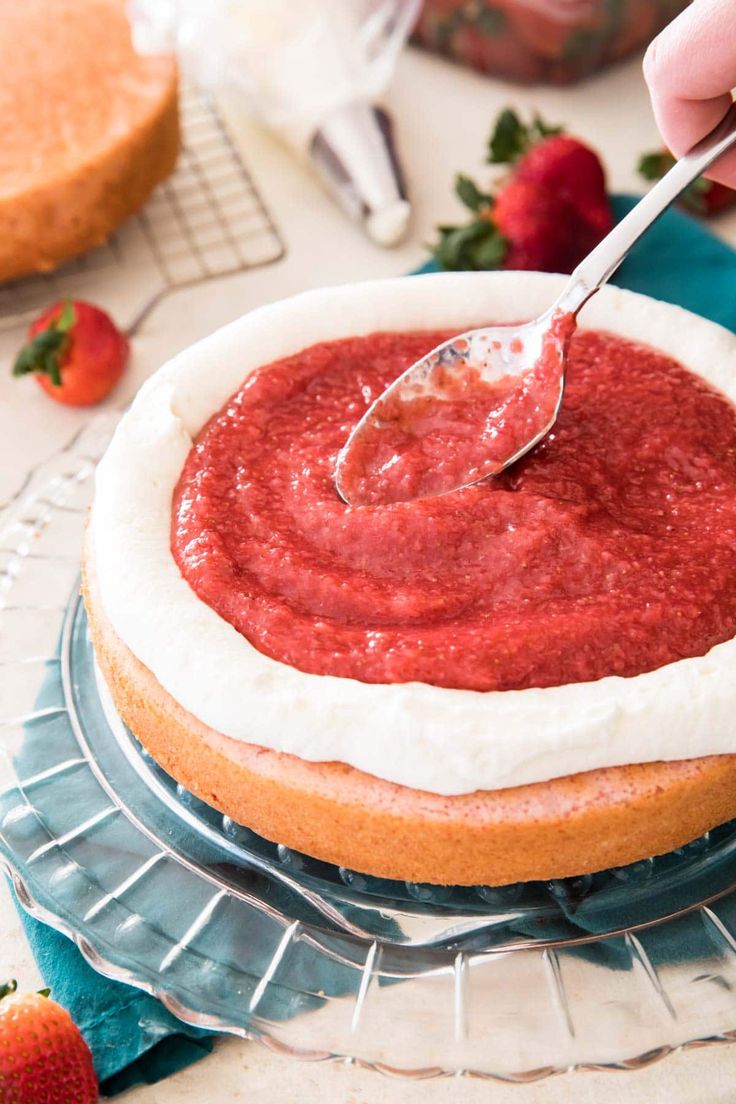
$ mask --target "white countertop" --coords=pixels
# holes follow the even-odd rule
[[[629,63],[584,85],[567,90],[521,89],[489,80],[412,50],[402,58],[388,101],[395,118],[401,155],[409,181],[414,217],[408,242],[395,250],[385,252],[367,241],[279,145],[231,111],[241,149],[288,247],[285,259],[273,265],[173,294],[158,306],[134,341],[132,365],[109,405],[124,403],[156,367],[178,349],[256,305],[311,286],[402,273],[422,263],[436,223],[454,220],[460,212],[450,190],[455,171],[483,172],[481,160],[491,122],[503,105],[538,109],[550,122],[561,122],[599,149],[607,163],[612,190],[639,190],[634,169],[638,154],[659,144],[637,62]],[[554,1104],[575,1097],[579,1104],[614,1102],[686,1102],[690,1104],[733,1104],[736,1079],[736,1048],[731,1046],[691,1050],[636,1073],[580,1073],[525,1087],[456,1079],[427,1082],[392,1081],[370,1072],[327,1064],[299,1064],[254,1045],[231,1039],[220,1042],[210,1058],[159,1085],[131,1090],[123,1099],[134,1104],[166,1104],[190,1101],[243,1101],[249,1104],[338,1102],[342,1104],[431,1104],[442,1101]],[[20,334],[0,333],[0,505],[10,498],[28,470],[63,446],[90,414],[53,405],[31,380],[11,380],[8,367]],[[39,978],[5,886],[0,883],[0,977],[16,976],[23,987],[37,986]],[[717,230],[736,245],[736,212],[719,221]]]

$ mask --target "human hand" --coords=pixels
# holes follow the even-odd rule
[[[644,59],[644,73],[649,89],[655,116],[662,138],[672,153],[680,157],[716,126],[725,114],[732,100],[731,90],[736,86],[736,3],[732,0],[693,0],[683,13],[665,28],[651,44]],[[736,187],[736,150],[719,159],[706,176],[732,187]]]

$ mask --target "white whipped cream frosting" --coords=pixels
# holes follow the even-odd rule
[[[255,368],[317,342],[378,331],[444,328],[466,329],[484,317],[501,323],[535,316],[551,304],[563,283],[556,275],[502,273],[446,274],[378,281],[313,291],[255,310],[173,358],[148,381],[123,419],[98,470],[91,526],[92,554],[102,608],[117,634],[173,698],[202,722],[227,736],[316,761],[341,761],[380,778],[414,788],[447,795],[514,786],[601,767],[736,752],[736,639],[720,644],[703,657],[681,660],[640,676],[517,691],[490,692],[444,689],[421,683],[381,685],[305,673],[263,655],[197,596],[181,575],[169,548],[172,494],[195,435]],[[736,400],[736,336],[681,309],[608,286],[584,308],[582,327],[602,328],[660,348]]]

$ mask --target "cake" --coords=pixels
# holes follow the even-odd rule
[[[173,171],[179,148],[176,63],[172,56],[139,56],[134,50],[122,0],[28,0],[4,5],[0,17],[0,115],[4,122],[0,164],[0,281],[48,270],[76,254],[102,244],[124,219],[141,207],[155,186]]]
[[[443,884],[492,884],[565,877],[625,864],[673,849],[736,815],[736,760],[731,725],[736,706],[736,387],[733,335],[673,306],[607,287],[585,309],[581,331],[572,339],[567,390],[561,416],[547,440],[500,478],[423,502],[347,508],[332,480],[337,451],[376,393],[439,338],[485,321],[503,323],[542,313],[563,286],[558,276],[504,273],[430,275],[315,291],[259,309],[176,357],[147,383],[122,421],[99,469],[84,554],[84,594],[97,661],[120,716],[159,763],[191,792],[263,836],[321,859],[376,876]]]

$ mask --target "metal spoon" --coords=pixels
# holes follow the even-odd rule
[[[348,505],[377,505],[439,495],[462,488],[499,473],[526,453],[546,435],[557,418],[563,395],[567,346],[580,308],[614,273],[636,241],[687,187],[736,142],[736,102],[712,132],[682,157],[576,268],[558,299],[541,317],[523,325],[494,326],[467,332],[440,345],[410,367],[377,398],[354,429],[338,457],[335,478],[338,492]]]

